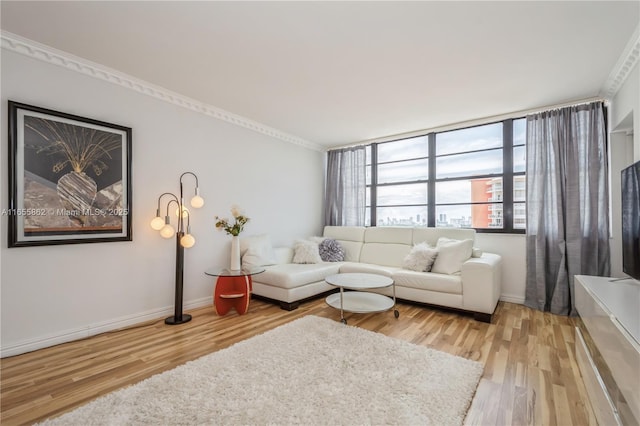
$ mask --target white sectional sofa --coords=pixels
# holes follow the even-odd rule
[[[359,272],[379,274],[391,277],[395,282],[397,299],[451,308],[471,312],[477,320],[489,322],[499,299],[501,286],[501,256],[494,254],[481,252],[476,248],[460,258],[457,266],[447,266],[452,273],[420,272],[403,268],[407,256],[417,244],[425,242],[434,247],[440,238],[457,240],[475,240],[475,230],[453,228],[367,227],[348,227],[326,226],[322,238],[335,239],[344,250],[344,260],[336,262],[293,263],[295,255],[293,248],[274,248],[275,259],[264,266],[266,271],[253,277],[253,295],[279,302],[282,308],[289,310],[296,309],[301,301],[335,289],[324,281],[325,277],[339,273]],[[382,293],[391,295],[391,289],[384,289]],[[472,247],[470,242],[464,246]],[[445,262],[443,253],[441,261]]]

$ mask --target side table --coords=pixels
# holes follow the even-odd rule
[[[205,271],[206,275],[218,277],[215,285],[213,297],[214,305],[217,314],[221,316],[226,315],[233,307],[241,315],[246,313],[249,306],[250,296],[252,289],[252,275],[261,273],[266,270],[260,266],[255,268],[243,268],[240,270],[231,270],[227,268],[212,268]]]

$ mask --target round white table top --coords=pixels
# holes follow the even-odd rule
[[[363,273],[342,273],[329,276],[324,279],[329,284],[336,286],[354,290],[361,289],[367,289],[389,287],[395,282],[389,277],[375,274]]]

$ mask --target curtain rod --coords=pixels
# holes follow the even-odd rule
[[[585,99],[545,106],[498,115],[444,125],[432,128],[402,133],[375,138],[335,147],[328,148],[328,151],[366,145],[374,143],[388,142],[396,140],[426,135],[430,133],[442,132],[487,124],[511,118],[519,118],[528,115],[571,106],[576,106],[599,101],[603,101],[608,106],[608,100],[601,97],[594,97]]]

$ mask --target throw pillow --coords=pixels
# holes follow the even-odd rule
[[[431,270],[433,272],[447,274],[453,274],[461,271],[462,264],[472,256],[473,241],[471,239],[461,240],[455,240],[443,237],[438,239],[436,247],[438,250],[438,255]]]
[[[336,262],[343,261],[345,257],[345,252],[341,244],[336,240],[327,238],[322,241],[319,245],[319,251],[321,259],[326,262]]]
[[[406,257],[403,259],[403,268],[414,271],[422,272],[426,272],[430,271],[435,260],[438,254],[438,250],[430,246],[425,242],[414,245],[414,246]]]
[[[294,254],[292,262],[300,264],[309,263],[321,263],[322,261],[320,256],[318,244],[312,241],[308,240],[298,240],[294,242]]]
[[[242,264],[246,267],[272,265],[276,263],[276,257],[269,236],[265,234],[266,235],[250,236],[252,237],[241,238],[240,245],[240,249],[242,257]]]

